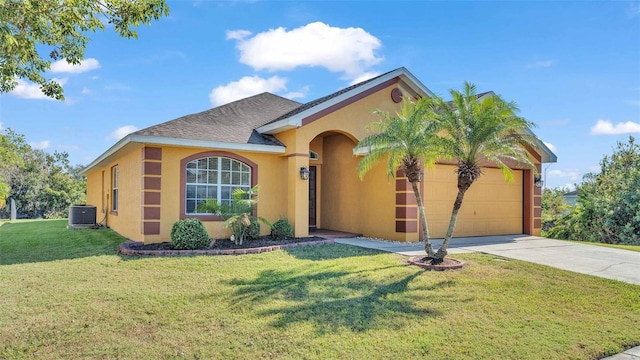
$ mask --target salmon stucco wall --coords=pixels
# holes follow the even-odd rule
[[[278,155],[243,152],[231,152],[207,149],[173,147],[167,146],[158,148],[161,152],[161,158],[157,160],[144,160],[144,147],[140,145],[132,150],[118,152],[113,156],[114,160],[103,166],[97,167],[87,174],[87,203],[98,206],[98,222],[104,209],[107,213],[106,224],[115,231],[131,240],[152,243],[170,241],[170,232],[172,224],[184,217],[198,217],[185,215],[181,211],[181,174],[186,170],[181,168],[181,161],[188,157],[199,154],[206,156],[212,153],[218,156],[243,157],[256,164],[256,182],[251,185],[260,185],[259,200],[257,207],[257,215],[273,222],[287,214],[287,176],[286,172],[287,158]],[[116,165],[119,169],[119,209],[117,213],[110,213],[111,168]],[[211,238],[229,238],[230,230],[225,228],[222,220],[205,221],[203,222]],[[159,179],[159,190],[142,189],[146,178]],[[159,207],[159,219],[150,221],[143,218],[143,211],[152,209],[154,213]],[[147,162],[161,169],[161,175],[143,174]],[[145,233],[145,223],[158,222],[160,230],[156,233]],[[150,194],[158,200],[151,205],[145,205],[145,197]],[[267,225],[261,223],[261,234],[267,234],[271,231]]]
[[[367,173],[362,181],[359,177],[357,171],[360,158],[353,155],[352,151],[355,144],[349,139],[342,135],[333,135],[324,138],[325,150],[325,157],[322,170],[322,205],[319,211],[322,215],[321,227],[363,234],[365,236],[386,238],[396,240],[406,240],[406,235],[402,233],[397,233],[395,227],[395,180],[386,174],[386,164],[380,163]]]
[[[317,166],[317,227],[359,233],[369,236],[374,236],[403,241],[418,241],[418,230],[407,232],[397,232],[395,202],[396,193],[395,180],[386,174],[386,164],[382,163],[367,173],[364,180],[359,179],[357,171],[358,163],[361,158],[352,154],[358,140],[368,135],[367,124],[379,119],[373,112],[377,109],[393,113],[399,110],[400,105],[391,99],[391,91],[399,87],[406,95],[412,92],[403,83],[395,81],[380,87],[343,107],[337,107],[316,118],[304,119],[302,127],[277,134],[278,139],[285,144],[290,165],[289,170],[290,176],[288,200],[289,217],[296,230],[296,236],[306,236],[308,232],[308,184],[295,178],[300,167]],[[308,160],[309,149],[319,153],[319,161]]]
[[[141,179],[142,171],[141,146],[127,148],[115,159],[102,166],[93,168],[87,175],[87,203],[97,207],[97,221],[105,220],[106,225],[112,228],[117,232],[128,239],[141,240],[140,228],[141,210]],[[118,166],[118,212],[112,212],[112,186],[111,171],[114,166]]]
[[[245,158],[256,164],[256,182],[251,186],[260,185],[257,209],[257,215],[273,222],[282,217],[286,216],[286,196],[282,195],[287,193],[286,168],[287,161],[279,155],[242,152],[233,152],[205,149],[173,147],[163,147],[162,166],[163,170],[162,180],[161,223],[159,240],[154,239],[147,242],[170,241],[170,229],[174,222],[186,217],[198,217],[183,214],[180,207],[181,195],[180,189],[184,186],[181,182],[181,174],[186,170],[181,168],[181,160],[194,155],[208,156],[212,153],[216,156],[235,155]],[[230,230],[225,228],[222,220],[202,220],[211,238],[229,238]],[[267,234],[271,231],[267,225],[261,223],[261,234]]]

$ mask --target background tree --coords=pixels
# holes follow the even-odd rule
[[[89,39],[87,31],[105,30],[105,23],[111,24],[119,35],[126,38],[137,38],[136,27],[168,15],[169,9],[164,0],[81,0],[67,1],[45,0],[0,0],[0,93],[9,92],[17,86],[17,79],[27,79],[40,85],[43,93],[48,96],[60,100],[64,99],[62,86],[53,80],[48,80],[42,75],[50,68],[51,60],[64,60],[71,64],[78,65],[84,57],[85,49]],[[41,52],[48,54],[43,56]]]
[[[463,91],[450,90],[452,99],[449,103],[439,98],[434,98],[438,108],[436,118],[441,127],[440,149],[444,158],[457,160],[458,164],[456,169],[458,193],[454,202],[450,222],[441,247],[433,257],[436,262],[444,259],[455,228],[458,213],[462,205],[465,193],[482,175],[482,163],[486,161],[500,167],[507,181],[513,181],[513,173],[507,162],[511,161],[535,169],[529,154],[523,145],[528,145],[536,149],[535,137],[527,133],[527,129],[535,125],[516,115],[518,109],[514,102],[507,102],[497,95],[490,95],[478,98],[475,85],[467,82]]]
[[[28,147],[25,141],[24,136],[16,133],[12,129],[7,129],[0,133],[0,208],[5,207],[5,201],[8,197],[10,192],[10,187],[8,181],[11,169],[21,166],[23,162],[21,155],[25,153]]]
[[[381,117],[380,121],[369,123],[367,128],[374,133],[362,139],[356,147],[356,151],[362,151],[366,154],[359,163],[359,173],[361,178],[379,162],[385,160],[387,161],[387,174],[395,179],[396,171],[400,170],[411,184],[417,202],[425,243],[425,251],[429,257],[436,256],[430,241],[423,201],[417,184],[423,179],[422,165],[431,166],[438,160],[438,150],[435,146],[437,137],[438,125],[429,114],[433,112],[433,101],[429,98],[424,98],[414,102],[410,99],[404,98],[401,111],[394,116],[378,109],[374,113]]]
[[[552,189],[546,188],[542,190],[541,205],[541,220],[543,236],[547,236],[546,232],[555,226],[556,222],[571,212],[571,206],[563,196],[568,190],[564,188],[556,188]]]
[[[78,173],[79,166],[70,166],[67,153],[61,153],[55,152],[51,154],[30,147],[25,141],[23,136],[8,129],[0,137],[0,155],[3,160],[8,159],[12,161],[0,161],[0,178],[7,188],[7,196],[16,200],[18,214],[31,218],[43,217],[48,218],[58,218],[68,216],[68,206],[85,202],[86,182]],[[7,210],[2,210],[0,216],[7,217]]]
[[[613,154],[602,159],[600,163],[601,172],[586,174],[578,188],[579,193],[576,205],[571,213],[560,220],[557,225],[549,231],[549,236],[557,238],[612,243],[640,244],[640,145],[636,143],[634,137],[629,137],[628,143],[618,142]]]

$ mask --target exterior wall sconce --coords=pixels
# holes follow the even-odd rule
[[[310,171],[306,168],[308,167],[301,167],[300,170],[300,176],[302,180],[308,180],[310,175]]]
[[[534,182],[536,187],[538,188],[542,188],[544,184],[544,182],[539,175],[536,175],[534,178]]]

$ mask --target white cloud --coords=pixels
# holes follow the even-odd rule
[[[306,92],[304,91],[297,91],[293,92],[290,92],[283,95],[283,97],[290,99],[300,98],[304,98],[306,96]]]
[[[81,61],[79,65],[75,65],[67,63],[66,60],[60,60],[55,62],[51,64],[50,71],[56,73],[81,73],[89,71],[100,68],[99,62],[94,58],[89,58]]]
[[[548,171],[548,175],[551,176],[564,178],[568,178],[570,180],[580,180],[582,177],[582,172],[577,169],[556,169]]]
[[[86,95],[92,94],[93,92],[89,89],[87,87],[83,87],[82,91],[81,89],[81,94]]]
[[[72,150],[78,150],[81,148],[77,145],[69,145],[59,144],[61,145],[57,145],[57,147],[65,151]]]
[[[360,75],[351,81],[350,85],[354,85],[361,82],[365,81],[380,75],[380,73],[378,72],[372,71],[368,71],[370,72],[366,72]]]
[[[383,60],[376,52],[381,46],[381,41],[361,28],[344,28],[332,27],[321,22],[315,22],[289,31],[282,27],[270,30],[251,36],[250,32],[243,30],[227,31],[227,39],[237,40],[237,48],[240,52],[240,62],[250,66],[257,70],[268,70],[272,71],[291,70],[301,66],[316,67],[323,67],[333,72],[341,72],[349,79],[355,79]]]
[[[287,79],[277,76],[273,76],[267,79],[262,78],[258,76],[245,76],[238,81],[227,83],[229,84],[219,86],[213,89],[209,95],[210,102],[214,106],[218,106],[237,100],[265,92],[277,92],[286,90],[286,85]]]
[[[618,123],[614,125],[611,121],[607,120],[598,120],[596,124],[591,128],[591,135],[614,135],[621,134],[640,133],[640,124],[631,121],[623,122]]]
[[[553,61],[551,60],[547,60],[543,61],[539,61],[532,63],[526,65],[527,68],[547,68],[552,66],[553,65]]]
[[[543,142],[551,151],[555,153],[557,151],[557,147],[554,144],[546,142]]]
[[[247,37],[253,34],[251,32],[247,30],[229,30],[227,31],[226,32],[226,39],[229,40],[242,40]]]
[[[109,136],[109,138],[117,140],[121,139],[127,135],[138,130],[137,126],[131,125],[127,125],[118,128],[112,132]]]
[[[29,143],[29,144],[32,148],[37,149],[43,150],[49,148],[50,146],[50,141],[48,140],[44,140],[42,141]]]
[[[18,84],[9,94],[20,98],[29,99],[35,99],[56,100],[45,95],[40,89],[40,85],[25,81],[21,79],[17,79]],[[60,85],[64,85],[67,81],[67,78],[57,79],[55,78],[51,80],[58,82]]]

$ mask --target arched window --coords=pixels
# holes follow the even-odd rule
[[[185,214],[203,214],[197,210],[199,205],[208,199],[214,199],[221,203],[230,203],[232,198],[233,191],[237,188],[250,189],[251,185],[251,168],[247,165],[237,160],[225,157],[205,157],[186,162],[185,203]]]

